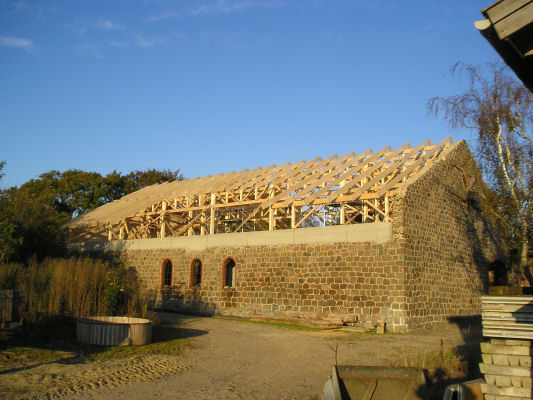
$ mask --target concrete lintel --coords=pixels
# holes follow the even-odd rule
[[[90,243],[81,244],[82,248],[89,251],[102,250],[118,251],[123,250],[145,250],[168,249],[180,249],[192,251],[200,251],[208,248],[225,247],[268,246],[303,244],[338,243],[357,243],[361,242],[384,243],[393,241],[392,223],[388,222],[375,223],[343,225],[309,228],[290,229],[271,231],[232,233],[223,234],[143,239]]]

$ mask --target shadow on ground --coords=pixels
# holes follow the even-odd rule
[[[479,367],[481,360],[481,354],[480,343],[482,340],[481,318],[478,316],[460,316],[449,318],[449,322],[458,326],[463,337],[464,344],[456,347],[454,350],[460,364],[459,369],[462,376],[451,376],[444,366],[446,365],[445,352],[441,348],[441,365],[444,367],[439,367],[431,372],[425,370],[424,372],[431,399],[442,399],[447,386],[450,385],[480,378],[482,377]],[[422,387],[419,391],[419,395],[423,394]]]
[[[53,363],[64,364],[82,364],[102,356],[106,357],[108,352],[110,359],[122,357],[137,356],[157,354],[168,354],[168,351],[175,352],[186,339],[197,337],[209,333],[204,330],[191,329],[181,326],[180,319],[174,318],[168,321],[156,319],[153,327],[151,343],[145,346],[113,347],[84,344],[76,341],[76,324],[74,319],[60,318],[56,318],[36,323],[25,323],[15,329],[0,332],[0,356],[5,356],[0,366],[0,375],[26,370]]]

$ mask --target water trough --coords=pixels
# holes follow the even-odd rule
[[[98,316],[93,317],[79,318],[76,325],[77,340],[83,343],[107,346],[135,346],[147,344],[151,342],[152,325],[151,321],[147,319],[128,317]]]

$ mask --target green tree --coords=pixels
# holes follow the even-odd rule
[[[20,233],[16,224],[13,223],[6,212],[4,191],[0,189],[0,263],[5,263],[16,256],[19,250],[19,247],[22,243],[22,238]],[[0,161],[0,182],[5,174],[2,171],[6,164],[6,161]]]
[[[69,220],[125,195],[149,185],[183,178],[179,171],[159,170],[135,171],[125,175],[115,171],[105,176],[95,172],[87,172],[73,169],[62,172],[53,170],[43,173],[36,179],[32,179],[18,187],[14,187],[0,191],[0,263],[15,261],[25,262],[34,255],[39,259],[49,256],[64,255],[66,234],[64,226]],[[3,160],[0,164],[0,180],[3,175],[2,171],[5,164]]]
[[[458,95],[447,97],[436,97],[429,100],[428,111],[436,115],[443,115],[453,128],[466,128],[476,132],[476,150],[484,175],[492,191],[492,197],[486,198],[489,210],[499,221],[506,230],[510,247],[520,253],[520,262],[522,266],[528,265],[528,252],[532,229],[533,208],[533,138],[532,134],[533,120],[533,95],[524,85],[513,78],[506,67],[499,63],[487,64],[488,74],[484,74],[482,69],[465,63],[458,63],[452,69],[452,74],[466,75],[469,85],[466,91]]]
[[[8,226],[4,229],[5,235],[0,239],[2,243],[1,247],[11,249],[4,252],[5,256],[3,262],[11,261],[26,262],[30,257],[35,256],[39,259],[49,256],[63,255],[65,248],[64,240],[66,236],[63,226],[70,217],[67,213],[60,213],[54,207],[50,206],[50,193],[44,189],[41,193],[37,188],[43,185],[24,185],[20,188],[11,188],[3,191],[0,201],[0,220]]]
[[[164,182],[171,182],[177,180],[183,180],[183,175],[178,171],[149,169],[144,171],[134,171],[124,176],[125,182],[125,194],[128,194],[147,186],[155,184],[160,184]]]
[[[5,168],[6,163],[5,159],[4,161],[0,161],[0,182],[2,179],[5,175],[6,174],[2,173],[4,166]],[[0,190],[1,192],[1,188]]]

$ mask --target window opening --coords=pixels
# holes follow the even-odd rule
[[[228,287],[232,287],[234,284],[235,265],[235,261],[231,258],[226,261],[224,268],[225,270],[224,269],[225,280],[224,285]]]
[[[168,259],[164,261],[163,266],[163,286],[171,286],[172,280],[172,262]]]
[[[194,286],[201,286],[202,274],[202,262],[198,259],[194,259],[192,263],[192,280],[191,285]]]

